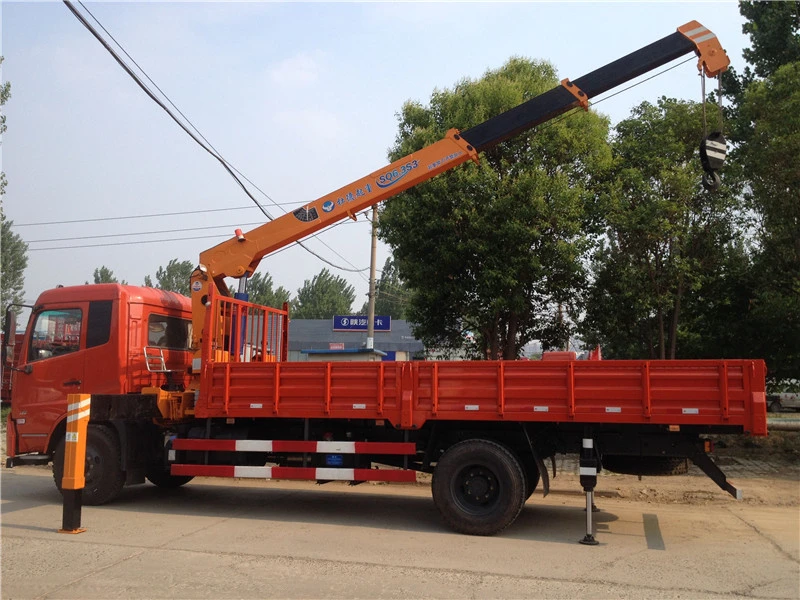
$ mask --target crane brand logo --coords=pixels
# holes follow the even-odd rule
[[[376,181],[377,185],[382,188],[387,188],[395,184],[401,180],[413,170],[417,168],[419,164],[417,160],[413,160],[397,168],[393,169],[381,175]]]
[[[332,211],[333,210],[335,206],[334,202],[329,200],[325,202],[322,206],[322,210],[327,213]]]

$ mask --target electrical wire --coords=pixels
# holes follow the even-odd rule
[[[260,225],[261,221],[255,223],[251,223],[187,228],[164,230],[160,230],[141,232],[134,232],[111,234],[106,234],[45,239],[39,240],[25,240],[26,244],[37,243],[46,243],[83,240],[109,238],[127,237],[145,235],[152,235],[193,231],[220,229],[224,228],[228,229],[247,226]]]
[[[230,164],[210,143],[204,144],[199,138],[205,139],[200,132],[196,135],[179,119],[172,112],[148,87],[141,79],[122,59],[110,45],[88,21],[75,8],[69,0],[62,0],[68,9],[101,44],[111,55],[120,66],[150,98],[168,114],[178,126],[200,146],[218,161],[254,203],[270,221],[275,220],[250,192],[236,174],[241,173]],[[325,263],[339,270],[353,272],[362,272],[368,270],[354,268],[350,269],[337,265],[310,249],[301,242],[294,242]],[[99,24],[99,20],[80,2],[82,8]],[[248,179],[242,176],[265,196],[274,203],[270,197]],[[157,85],[155,86],[173,106],[175,106]],[[130,59],[130,56],[119,43],[115,42]],[[153,80],[137,65],[148,80]],[[337,252],[325,244],[332,252]],[[192,125],[196,132],[198,130]],[[353,264],[344,259],[349,264]],[[100,25],[107,32],[104,27]]]
[[[212,209],[207,209],[191,211],[183,211],[163,213],[158,213],[142,215],[132,215],[112,217],[103,217],[82,219],[40,222],[22,223],[18,223],[14,222],[13,227],[20,227],[57,225],[124,220],[148,218],[172,216],[178,216],[194,214],[202,214],[216,212],[226,212],[242,210],[254,210],[257,206],[243,206],[239,207]],[[302,202],[292,202],[288,203],[278,204],[278,206],[287,205],[302,205]]]
[[[115,234],[107,234],[83,236],[78,236],[67,238],[56,238],[36,240],[24,240],[26,244],[37,243],[48,243],[61,241],[84,240],[107,238],[126,237],[140,235],[146,236],[146,235],[215,229],[219,227],[223,227],[230,228],[234,227],[254,225],[250,224],[241,224],[221,226],[211,226],[192,228],[185,228],[170,230],[146,231]],[[187,240],[213,238],[230,237],[221,233],[208,236],[194,236],[178,238],[172,238],[161,240],[141,240],[142,243],[165,242],[176,240]],[[333,225],[327,230],[318,232],[309,236],[309,239],[317,238],[331,229],[344,225],[363,225],[368,223],[345,220]],[[55,248],[38,248],[34,250],[60,249],[68,249],[72,247],[86,247],[84,246],[66,246]],[[101,247],[119,245],[112,243],[105,244],[96,244],[91,247]],[[137,242],[126,242],[126,244],[132,244]],[[273,252],[274,255],[281,250]],[[259,222],[254,224],[257,225],[261,223]]]

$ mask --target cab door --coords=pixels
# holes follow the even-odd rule
[[[65,304],[49,304],[32,315],[18,370],[15,374],[13,392],[12,417],[17,425],[19,452],[45,452],[48,437],[54,426],[66,412],[67,394],[82,393],[84,388],[86,329],[88,301]]]

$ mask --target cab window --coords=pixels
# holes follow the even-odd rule
[[[148,318],[148,340],[147,345],[171,349],[182,350],[186,350],[190,348],[191,336],[191,329],[192,325],[191,320],[175,317],[163,315],[151,314]]]
[[[78,351],[80,347],[80,342],[82,319],[82,311],[78,309],[61,309],[43,311],[37,315],[30,345],[28,360],[34,361],[62,355]]]

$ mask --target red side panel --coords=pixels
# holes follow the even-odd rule
[[[207,363],[196,417],[261,417],[386,419],[404,428],[421,426],[428,420],[476,420],[733,426],[756,435],[765,435],[766,408],[757,395],[764,393],[764,363],[756,360],[694,361],[507,361],[395,363],[389,366],[374,362],[314,363]]]

